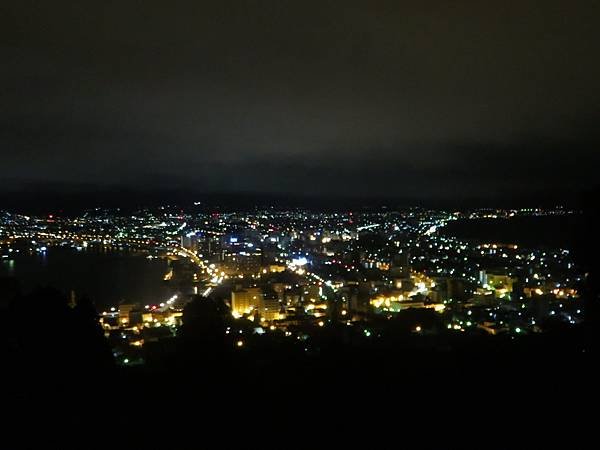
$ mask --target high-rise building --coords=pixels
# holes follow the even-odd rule
[[[262,255],[258,249],[253,251],[244,251],[232,253],[223,250],[222,269],[229,274],[256,274],[261,271]]]
[[[262,289],[255,287],[253,288],[249,288],[233,291],[231,294],[231,305],[232,313],[235,315],[241,316],[245,314],[249,314],[254,311],[263,312],[264,308],[264,298]]]
[[[405,248],[405,249],[400,250],[400,252],[393,256],[391,261],[390,270],[391,275],[398,278],[409,278],[411,270],[410,261],[410,254],[409,249]]]
[[[479,284],[482,286],[484,286],[488,284],[488,280],[487,273],[485,270],[481,270],[480,272],[479,270]]]
[[[198,250],[198,237],[196,233],[194,232],[190,232],[192,233],[188,233],[185,235],[181,236],[181,246],[186,249],[194,252]]]

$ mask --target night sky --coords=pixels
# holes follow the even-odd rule
[[[41,189],[45,193],[133,190],[150,193],[175,189],[192,193],[250,193],[374,197],[450,200],[573,193],[592,186],[598,177],[600,133],[600,3],[587,0],[421,1],[214,1],[119,1],[79,2],[13,0],[0,5],[0,151],[2,156],[0,187],[5,198]]]

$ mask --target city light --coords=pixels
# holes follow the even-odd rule
[[[538,210],[534,213],[515,210],[475,210],[451,212],[425,209],[389,210],[366,210],[352,215],[302,210],[257,209],[251,212],[207,213],[182,209],[172,212],[148,209],[128,215],[112,211],[66,219],[56,215],[50,224],[44,217],[7,215],[0,224],[2,264],[14,271],[14,261],[19,250],[48,264],[59,246],[75,254],[78,247],[88,257],[97,251],[127,254],[127,258],[143,258],[143,265],[162,268],[158,276],[152,275],[161,287],[147,290],[139,296],[119,294],[110,300],[119,306],[104,305],[98,319],[105,337],[116,347],[119,362],[137,365],[153,342],[180,337],[188,314],[208,310],[227,326],[222,335],[232,339],[234,348],[249,346],[246,335],[263,343],[282,335],[313,354],[319,352],[319,345],[306,345],[326,332],[340,340],[343,332],[346,344],[357,342],[372,346],[394,333],[412,333],[422,343],[448,332],[476,337],[483,333],[493,336],[542,334],[548,327],[548,317],[569,327],[582,324],[586,274],[579,270],[567,249],[518,245],[492,241],[479,242],[463,240],[448,233],[451,220],[506,220],[536,214],[558,214],[557,210]],[[74,292],[69,301],[74,306],[83,293]]]

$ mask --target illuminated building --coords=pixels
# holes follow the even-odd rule
[[[257,287],[253,288],[248,288],[240,290],[232,291],[231,296],[231,306],[232,314],[239,316],[252,313],[254,311],[262,312],[264,308],[264,301],[262,289]]]
[[[517,280],[507,275],[489,274],[488,272],[487,277],[487,285],[489,288],[494,290],[496,296],[500,298],[509,298],[513,291],[513,283]]]
[[[281,312],[281,306],[277,298],[263,298],[263,307],[260,313],[261,317],[268,321],[278,320],[282,317]]]
[[[123,304],[119,306],[118,314],[119,312],[119,323],[123,326],[127,326],[131,324],[131,319],[130,314],[137,309],[139,309],[139,305],[131,304]]]
[[[370,304],[374,307],[376,311],[399,312],[407,309],[420,308],[433,309],[437,312],[442,312],[445,308],[445,304],[428,302],[426,298],[421,295],[417,295],[406,298],[402,295],[397,296],[388,296],[390,297],[380,296],[375,298],[370,301]]]
[[[186,249],[191,251],[194,252],[198,250],[198,238],[197,233],[193,232],[187,234],[183,236],[181,236],[181,246]]]
[[[479,270],[479,284],[483,286],[488,284],[488,278],[487,274],[485,270],[481,270],[480,272]]]
[[[253,251],[243,251],[235,253],[231,253],[224,251],[222,257],[222,263],[221,267],[224,272],[231,275],[238,274],[257,274],[261,272],[262,258],[262,254],[258,249]]]
[[[326,312],[328,307],[326,303],[320,303],[314,304],[310,303],[312,304],[307,305],[305,309],[307,314],[312,315],[316,317],[322,317],[326,315]]]

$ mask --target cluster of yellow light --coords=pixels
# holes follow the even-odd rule
[[[410,303],[410,298],[404,298],[403,296],[395,297],[379,297],[371,300],[370,303],[373,306],[377,308],[381,308],[385,310],[389,309],[392,305],[392,303],[400,303],[407,300],[407,303]],[[437,303],[435,304],[422,304],[423,308],[433,309],[437,312],[443,312],[445,309],[445,305],[441,303]]]
[[[372,299],[370,303],[377,308],[379,308],[383,305],[384,305],[389,308],[390,307],[392,302],[397,302],[406,300],[404,299],[406,298],[402,295],[397,296],[399,297],[394,296],[386,297],[378,297],[374,299]]]
[[[573,289],[561,289],[555,288],[552,292],[554,295],[558,297],[577,296],[577,290]]]
[[[317,309],[327,310],[327,304],[321,303],[322,304],[317,304],[311,303],[306,306],[306,311],[311,311]]]
[[[501,244],[483,244],[478,247],[480,248],[484,248],[488,249],[490,248],[494,249],[503,248],[507,248],[511,249],[516,250],[518,249],[518,245],[514,244],[509,244],[505,245]]]

